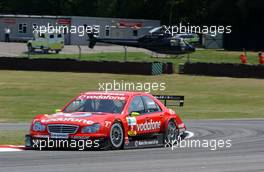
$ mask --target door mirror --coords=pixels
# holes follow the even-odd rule
[[[131,112],[130,115],[131,117],[135,117],[140,115],[140,113],[136,112]]]
[[[61,110],[61,109],[55,109],[55,113],[63,112]]]

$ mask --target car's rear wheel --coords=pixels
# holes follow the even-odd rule
[[[48,54],[49,49],[48,51],[48,49],[43,49],[43,53],[46,54]]]
[[[165,142],[170,143],[172,143],[176,141],[177,140],[178,140],[179,131],[174,121],[172,120],[168,122],[167,128],[165,134]]]
[[[111,126],[110,133],[110,137],[109,141],[110,139],[111,148],[114,149],[121,149],[123,147],[124,139],[124,134],[123,129],[120,123],[117,122],[115,123]]]

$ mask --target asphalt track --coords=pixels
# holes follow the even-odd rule
[[[229,148],[219,148],[213,151],[211,148],[176,148],[173,150],[169,148],[135,149],[131,150],[109,151],[32,151],[10,152],[0,152],[0,172],[27,172],[36,171],[40,172],[53,171],[59,172],[74,171],[91,171],[95,172],[100,171],[134,171],[145,171],[158,172],[162,171],[181,172],[228,172],[264,172],[264,120],[253,119],[251,120],[195,120],[186,122],[188,129],[195,134],[190,140],[204,140],[231,139],[232,146]],[[0,124],[0,130],[17,129],[25,130],[28,126],[24,124]]]

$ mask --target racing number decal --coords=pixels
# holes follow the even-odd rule
[[[136,117],[127,117],[128,127],[128,131],[129,129],[128,134],[130,136],[136,136],[137,135],[137,131],[134,129],[136,129],[137,121]]]
[[[111,122],[109,121],[105,121],[105,127],[109,128],[111,126]]]
[[[127,121],[129,126],[133,126],[137,124],[137,122],[136,117],[127,117]]]

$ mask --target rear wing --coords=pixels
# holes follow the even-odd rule
[[[173,95],[175,96],[171,95],[152,95],[159,100],[163,100],[164,101],[164,105],[167,106],[183,106],[184,104],[184,96],[179,96]],[[170,100],[172,101],[169,101],[174,103],[168,104],[170,103],[166,103]]]

